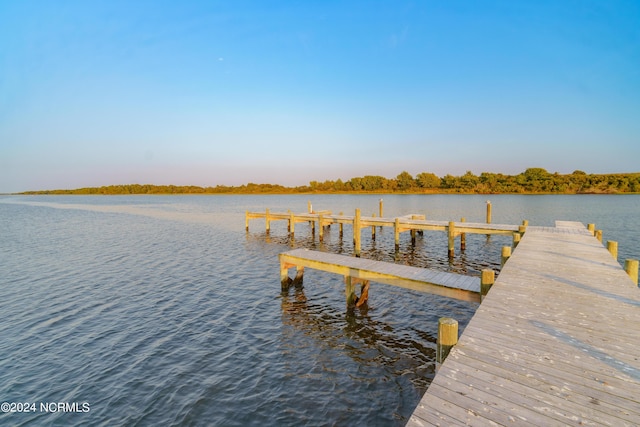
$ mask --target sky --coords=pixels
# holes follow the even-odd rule
[[[640,172],[640,1],[553,0],[295,1],[120,1],[58,1],[0,0],[0,192],[89,187],[117,184],[240,185],[251,182],[290,185],[368,175],[395,177],[401,172],[463,175],[466,171],[517,174],[532,166],[555,172]]]

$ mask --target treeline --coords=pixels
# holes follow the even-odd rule
[[[275,184],[260,184],[250,183],[240,186],[223,186],[207,187],[170,185],[166,186],[133,184],[62,190],[29,191],[20,194],[79,194],[94,195],[137,194],[257,194],[358,192],[411,193],[469,193],[474,194],[515,193],[600,194],[640,192],[640,173],[602,174],[590,174],[577,170],[570,174],[550,173],[542,168],[530,168],[517,175],[508,175],[486,172],[476,175],[469,171],[460,176],[447,175],[440,177],[428,172],[419,173],[414,177],[405,171],[393,178],[371,175],[352,178],[347,181],[338,180],[312,181],[307,186],[287,187]]]

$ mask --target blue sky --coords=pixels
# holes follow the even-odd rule
[[[640,1],[624,1],[360,1],[36,1],[0,0],[0,192],[138,183],[190,185],[238,185],[250,182],[303,185],[312,180],[346,179],[367,174],[394,177],[402,171],[460,175],[469,170],[516,174],[531,166],[567,174],[578,168],[589,173],[640,172]]]

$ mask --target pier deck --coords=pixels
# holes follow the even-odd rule
[[[601,243],[579,223],[557,222],[557,227],[530,227],[442,366],[408,422],[409,427],[433,425],[575,425],[612,426],[640,424],[640,290]]]
[[[307,267],[313,269],[335,273],[362,281],[372,281],[406,288],[468,301],[480,302],[480,279],[462,275],[380,261],[378,261],[304,249],[297,249],[280,254],[281,272],[284,280],[286,280],[287,270],[292,267],[303,268]]]

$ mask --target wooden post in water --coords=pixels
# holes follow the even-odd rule
[[[607,244],[607,248],[608,250],[617,261],[618,255],[618,242],[614,241],[608,241]]]
[[[460,246],[461,252],[465,251],[466,247],[466,233],[461,233],[460,236]],[[464,223],[465,221],[466,223],[466,218],[464,217],[462,217],[460,222]]]
[[[371,228],[372,237],[372,241],[375,241],[376,237],[376,229],[375,225],[372,225]],[[373,212],[372,217],[375,218],[375,213],[374,214]]]
[[[591,233],[593,236],[595,232],[595,224],[591,223],[587,225],[587,228]]]
[[[318,218],[319,236],[319,241],[322,242],[323,240],[324,229],[323,224],[323,215],[319,213]]]
[[[343,224],[341,221],[339,224],[339,236],[342,241],[343,235]],[[340,216],[344,215],[343,214],[343,212],[340,212]]]
[[[312,207],[311,201],[309,199],[308,204],[308,213],[312,213],[313,212]]]
[[[501,268],[504,267],[505,264],[510,257],[511,255],[511,247],[509,246],[504,246],[502,247],[501,260]]]
[[[525,220],[522,221],[522,225],[526,227],[524,228],[528,227],[529,221],[525,219]]]
[[[492,217],[492,206],[490,201],[488,199],[486,203],[487,204],[486,219],[486,223],[489,224],[491,223]]]
[[[295,218],[293,212],[290,212],[289,225],[289,231],[292,237],[294,236],[295,232]]]
[[[290,266],[290,265],[283,263],[285,262],[280,262],[280,268],[281,290],[283,291],[287,291],[292,281],[288,276],[288,270]]]
[[[304,270],[304,266],[296,266],[296,276],[293,280],[293,284],[295,285],[299,285],[302,284],[303,280]]]
[[[270,219],[269,210],[267,207],[265,215],[266,231],[267,235],[270,231]]]
[[[639,260],[630,259],[626,259],[624,265],[624,269],[630,277],[633,282],[637,285],[638,285],[639,264]]]
[[[379,202],[379,217],[382,218],[383,216],[383,199],[380,199]]]
[[[345,276],[345,289],[346,301],[347,307],[351,307],[354,306],[356,298],[355,289],[355,284],[353,278],[350,276]]]
[[[394,233],[395,247],[395,251],[398,252],[399,250],[399,234],[400,236],[399,227],[399,218],[396,217],[395,219],[394,226]]]
[[[248,233],[249,230],[249,211],[247,210],[245,214],[245,228]]]
[[[595,232],[595,236],[598,241],[601,242],[602,242],[602,230],[596,230]]]
[[[458,323],[456,319],[443,317],[438,320],[437,350],[436,351],[436,369],[437,371],[442,363],[443,363],[453,347],[458,343]]]
[[[360,258],[361,246],[361,230],[360,223],[361,225],[360,212],[359,207],[355,212],[355,216],[354,220],[353,229],[355,245],[355,256]]]
[[[449,258],[453,258],[455,253],[454,249],[455,233],[455,226],[453,221],[450,221],[448,225],[448,256]]]
[[[495,272],[490,269],[483,269],[481,273],[481,302],[485,298],[495,281]]]

